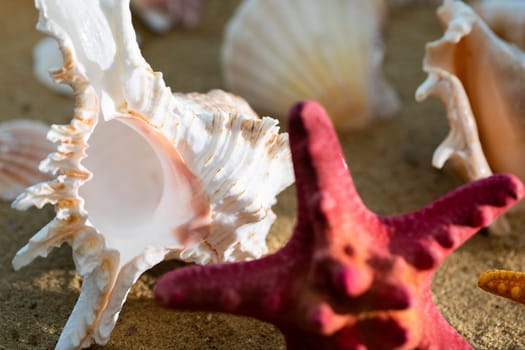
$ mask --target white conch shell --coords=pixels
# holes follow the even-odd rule
[[[0,123],[0,199],[10,201],[16,198],[26,187],[49,179],[49,177],[41,173],[38,168],[39,163],[51,152],[54,150],[53,144],[46,139],[46,135],[49,129],[49,127],[43,123],[30,120],[11,120]]]
[[[485,0],[474,3],[472,7],[484,21],[492,30],[497,35],[504,40],[510,42],[519,46],[520,48],[525,49],[525,1],[521,0]]]
[[[446,106],[451,131],[447,137],[435,151],[433,161],[435,167],[441,168],[449,157],[453,160],[467,179],[471,181],[488,176],[493,172],[510,172],[525,180],[524,146],[525,132],[525,106],[522,102],[525,89],[525,55],[518,48],[499,39],[481,19],[467,5],[460,1],[446,0],[437,12],[446,30],[442,38],[427,44],[423,67],[424,71],[428,73],[428,79],[416,90],[416,99],[420,101],[433,94],[441,99]],[[503,233],[509,231],[503,218],[490,228],[496,233]]]
[[[54,125],[47,137],[59,146],[41,165],[41,170],[54,174],[54,179],[28,188],[12,205],[23,210],[33,205],[41,207],[48,203],[55,205],[56,217],[36,234],[14,257],[13,266],[18,269],[66,242],[71,245],[77,273],[83,277],[81,295],[57,343],[57,349],[73,349],[107,342],[128,292],[141,273],[165,259],[174,258],[201,263],[242,260],[259,257],[267,252],[265,238],[275,217],[271,209],[279,192],[294,181],[287,134],[278,134],[277,120],[267,117],[259,119],[242,99],[216,90],[206,95],[173,95],[162,79],[162,74],[153,72],[140,53],[132,26],[128,0],[71,1],[55,0],[36,0],[40,14],[37,29],[57,38],[64,56],[64,67],[54,73],[54,78],[70,84],[75,92],[76,104],[74,117],[69,125]]]
[[[73,92],[70,86],[66,84],[60,84],[53,80],[50,74],[50,70],[55,70],[63,66],[63,61],[59,46],[55,38],[47,37],[40,40],[35,46],[33,50],[33,72],[36,78],[45,86],[55,91],[65,95],[71,96]]]
[[[385,117],[393,115],[400,105],[396,95],[383,77],[381,67],[383,56],[382,27],[386,9],[382,0],[339,0],[329,1],[307,0],[246,0],[240,6],[228,24],[222,49],[222,66],[225,79],[230,89],[242,96],[256,108],[279,115],[284,116],[292,104],[300,100],[313,99],[323,104],[327,109],[336,126],[340,128],[350,128],[363,127],[372,117]]]
[[[176,26],[188,28],[195,27],[199,22],[203,10],[208,0],[131,0],[131,6],[134,11],[144,22],[151,30],[159,34],[164,33]]]

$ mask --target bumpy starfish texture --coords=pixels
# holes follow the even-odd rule
[[[433,274],[447,256],[482,227],[486,225],[523,195],[524,189],[520,181],[511,175],[497,175],[469,184],[458,189],[418,211],[398,216],[386,217],[378,216],[365,207],[355,189],[334,130],[323,108],[314,101],[297,104],[290,112],[289,128],[290,142],[296,178],[298,209],[298,221],[291,241],[277,253],[252,262],[213,265],[204,267],[193,266],[173,271],[160,278],[155,290],[157,300],[164,305],[177,309],[220,311],[251,316],[274,324],[283,332],[289,349],[471,349],[470,345],[447,323],[432,300],[430,287]]]
[[[490,270],[485,272],[479,277],[478,286],[482,289],[493,294],[507,298],[517,302],[525,304],[525,273],[521,272],[508,271],[504,270]]]

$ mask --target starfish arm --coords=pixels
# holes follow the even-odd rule
[[[517,201],[523,197],[524,193],[523,185],[520,180],[509,174],[498,174],[463,186],[418,211],[398,216],[383,218],[383,222],[390,227],[390,242],[389,247],[392,253],[402,256],[411,264],[422,270],[432,269],[439,265],[447,256],[480,229],[490,224],[494,219]]]
[[[467,350],[473,349],[471,345],[449,324],[440,312],[433,300],[430,289],[428,287],[424,292],[424,296],[420,299],[422,303],[421,313],[419,319],[423,333],[417,348],[420,349],[444,349]]]
[[[334,221],[332,226],[336,226],[344,220],[357,224],[364,222],[363,217],[370,217],[375,216],[363,203],[357,192],[351,177],[334,128],[327,113],[321,105],[312,101],[305,101],[295,105],[289,112],[289,136],[296,181],[299,223],[310,213],[309,221],[316,222],[315,214],[320,212],[326,216],[328,220]]]
[[[328,276],[335,288],[348,295],[360,295],[371,285],[373,276],[366,262],[368,258],[367,246],[371,238],[367,232],[377,228],[378,217],[365,206],[357,192],[350,175],[335,131],[328,115],[320,104],[310,101],[304,101],[291,108],[289,115],[289,136],[296,181],[297,195],[299,232],[309,232],[302,227],[309,225],[313,228],[314,244],[316,248],[313,264],[318,266],[315,270],[318,275]],[[335,257],[344,257],[344,262]]]
[[[292,240],[280,251],[267,257],[252,262],[227,263],[204,266],[195,265],[172,271],[161,277],[155,288],[155,296],[158,302],[166,306],[177,309],[228,312],[241,315],[246,315],[269,321],[273,321],[282,316],[285,307],[290,305],[290,298],[294,289],[291,285],[302,266],[307,264],[308,247],[297,240]]]
[[[291,240],[278,253],[257,261],[209,266],[195,266],[173,271],[160,279],[155,290],[156,299],[166,306],[189,310],[220,311],[249,316],[273,323],[284,333],[289,349],[361,349],[365,347],[377,349],[408,348],[441,348],[470,349],[469,345],[446,323],[433,303],[429,288],[433,272],[443,258],[482,226],[487,224],[498,214],[523,195],[523,185],[511,175],[499,175],[465,186],[422,210],[397,217],[382,218],[369,211],[360,200],[350,178],[334,131],[323,108],[312,101],[297,104],[290,112],[290,141],[296,178],[299,207],[297,227]]]
[[[479,277],[478,286],[482,289],[493,294],[507,298],[517,302],[525,304],[525,273],[501,270],[490,270],[485,272]]]

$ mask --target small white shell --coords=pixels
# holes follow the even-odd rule
[[[383,1],[341,0],[328,1],[308,0],[246,0],[240,6],[228,24],[222,49],[222,64],[224,76],[230,89],[243,97],[256,108],[281,116],[285,115],[292,104],[300,100],[313,99],[323,104],[327,109],[336,126],[342,128],[362,127],[373,117],[385,117],[393,115],[400,105],[394,92],[384,79],[381,68],[383,56],[382,28],[386,9]]]
[[[525,108],[523,102],[523,91],[525,91],[525,54],[516,47],[499,39],[473,10],[461,1],[446,0],[437,13],[446,30],[442,38],[427,44],[423,67],[424,71],[428,73],[428,79],[416,90],[416,99],[420,101],[433,94],[441,99],[447,108],[447,114],[450,126],[450,133],[435,151],[432,164],[439,169],[450,158],[466,178],[471,181],[488,176],[495,172],[509,172],[525,180],[525,159],[524,155],[525,143]],[[505,221],[501,218],[490,229],[495,233],[504,233],[509,231]]]
[[[168,31],[176,26],[187,28],[195,27],[199,22],[203,10],[208,0],[132,0],[131,4],[134,11],[152,31],[160,34]]]
[[[51,142],[46,139],[46,134],[49,130],[49,127],[43,123],[30,120],[13,120],[0,123],[0,199],[12,201],[27,187],[49,179],[49,177],[41,173],[38,169],[39,164],[54,148]]]
[[[132,26],[128,0],[83,1],[36,0],[40,14],[37,29],[57,38],[64,56],[64,68],[53,73],[55,79],[70,84],[75,92],[76,104],[74,116],[69,125],[53,125],[47,137],[59,146],[41,165],[41,169],[53,175],[52,180],[29,187],[12,205],[21,211],[31,206],[41,207],[48,203],[55,205],[56,217],[36,234],[15,256],[12,264],[17,270],[63,243],[71,244],[77,273],[83,277],[82,293],[57,343],[57,349],[74,349],[107,342],[130,288],[144,271],[164,260],[174,258],[201,263],[253,259],[267,253],[265,238],[275,217],[271,209],[278,193],[294,181],[287,134],[279,134],[276,120],[267,117],[259,119],[242,99],[220,91],[213,91],[208,94],[173,95],[162,79],[162,74],[154,72],[141,55]]]
[[[390,5],[402,6],[413,5],[436,5],[442,2],[440,1],[442,0],[387,0]]]
[[[55,82],[51,76],[50,71],[58,69],[63,66],[63,61],[59,46],[56,40],[50,37],[43,38],[35,46],[33,50],[33,71],[35,76],[42,84],[51,89],[65,95],[71,96],[74,92],[69,85]]]

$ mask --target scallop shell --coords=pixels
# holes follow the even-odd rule
[[[40,40],[35,46],[33,50],[33,72],[35,76],[42,84],[51,89],[64,95],[71,96],[73,92],[70,86],[66,84],[61,84],[54,81],[50,73],[50,71],[57,69],[63,65],[63,61],[59,46],[56,40],[50,37],[47,37]]]
[[[27,187],[49,179],[49,177],[41,173],[38,168],[39,163],[54,149],[53,145],[46,138],[49,127],[43,123],[29,120],[13,120],[0,123],[0,199],[11,201]]]
[[[484,0],[479,2],[474,3],[472,7],[484,21],[492,30],[497,35],[504,40],[512,43],[518,46],[522,49],[525,49],[525,1],[521,0]]]
[[[517,47],[498,38],[474,11],[461,1],[446,0],[438,10],[438,15],[446,30],[442,38],[427,44],[423,67],[424,71],[428,73],[428,79],[416,90],[416,99],[420,101],[433,94],[445,103],[451,132],[435,151],[432,162],[435,167],[441,168],[448,159],[452,160],[465,178],[470,181],[485,177],[495,172],[508,172],[517,175],[521,180],[525,180],[525,164],[523,155],[525,134],[525,106],[522,101],[525,88],[525,55]],[[496,233],[505,233],[509,228],[501,219],[491,230]]]
[[[242,3],[228,24],[222,49],[222,66],[225,79],[230,89],[247,99],[255,108],[284,117],[290,105],[300,100],[313,99],[325,105],[336,126],[342,128],[354,128],[361,127],[374,117],[387,117],[393,115],[400,105],[396,94],[384,79],[381,68],[384,50],[381,31],[387,9],[382,1],[343,0],[331,1],[303,0],[247,0]]]
[[[14,201],[13,207],[23,210],[33,206],[41,207],[48,203],[55,205],[56,217],[36,234],[14,257],[13,265],[17,270],[40,256],[46,257],[52,249],[64,243],[71,244],[77,273],[83,277],[81,294],[57,344],[57,349],[73,349],[107,342],[129,290],[142,273],[163,260],[175,258],[198,263],[252,259],[267,253],[266,236],[275,216],[271,209],[278,193],[293,182],[293,173],[286,134],[279,134],[276,120],[267,117],[259,119],[242,99],[220,91],[213,91],[208,94],[173,95],[164,82],[161,73],[154,72],[141,55],[132,26],[128,0],[83,1],[36,0],[40,14],[37,29],[57,38],[64,56],[64,67],[53,73],[55,79],[70,84],[75,92],[76,104],[74,116],[69,125],[53,125],[47,137],[57,144],[57,149],[42,162],[40,169],[53,175],[53,179],[30,187]]]
[[[175,26],[187,28],[195,27],[199,22],[202,13],[207,3],[207,0],[131,0],[131,5],[134,11],[152,31],[160,34],[168,31]]]

